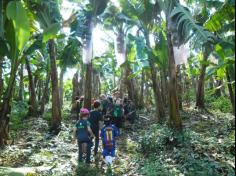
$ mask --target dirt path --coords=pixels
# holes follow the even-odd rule
[[[58,136],[54,137],[50,136],[47,132],[48,126],[45,120],[39,119],[37,121],[33,120],[25,122],[29,128],[19,133],[19,137],[15,145],[10,146],[3,151],[0,151],[0,175],[26,175],[30,173],[34,175],[46,176],[51,175],[59,176],[68,175],[76,175],[75,171],[77,167],[77,151],[78,153],[77,145],[71,143],[71,134],[73,126],[73,123],[63,124],[62,130]],[[138,163],[134,160],[137,156],[138,140],[139,133],[141,129],[145,128],[145,124],[149,124],[147,119],[141,119],[132,126],[128,125],[125,130],[122,131],[122,134],[118,141],[117,150],[117,157],[114,163],[114,171],[115,175],[134,176],[138,176]],[[101,174],[97,173],[97,175],[105,175],[103,170],[100,169]],[[101,164],[101,160],[100,158],[99,167]],[[93,163],[91,167],[95,166]]]

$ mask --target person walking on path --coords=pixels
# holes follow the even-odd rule
[[[118,130],[116,126],[111,124],[111,120],[112,116],[110,115],[106,115],[104,118],[104,126],[101,130],[101,134],[100,134],[102,141],[103,147],[103,151],[102,153],[106,163],[110,165],[112,164],[112,160],[113,160],[116,154],[116,140],[119,134]]]
[[[89,164],[90,164],[91,154],[92,140],[95,136],[92,131],[90,123],[88,120],[89,114],[89,110],[84,108],[83,107],[80,111],[80,120],[78,121],[77,122],[73,131],[73,137],[74,141],[77,139],[79,150],[79,162],[83,162],[83,154],[86,154],[86,163]]]
[[[95,136],[95,140],[94,155],[96,156],[98,152],[99,142],[99,130],[101,129],[103,120],[102,113],[101,114],[100,109],[101,104],[100,102],[96,100],[93,105],[94,108],[95,109],[90,112],[90,116],[88,120],[90,122],[92,131]]]

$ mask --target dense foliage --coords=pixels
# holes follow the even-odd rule
[[[127,154],[127,158],[118,157],[124,162],[117,162],[116,172],[121,175],[128,171],[131,175],[137,173],[148,175],[234,175],[235,162],[232,158],[235,154],[234,126],[235,118],[235,1],[230,0],[82,0],[2,0],[0,4],[0,153],[0,166],[18,166],[21,161],[28,157],[30,161],[29,166],[36,167],[29,155],[37,154],[39,159],[41,154],[49,158],[54,157],[57,159],[71,156],[57,156],[56,152],[46,150],[45,145],[52,149],[55,143],[60,147],[60,152],[65,144],[68,148],[67,152],[71,153],[75,151],[68,138],[71,128],[71,121],[77,114],[75,99],[84,95],[84,107],[92,110],[91,102],[104,94],[111,96],[117,91],[121,100],[126,97],[131,100],[142,115],[131,128],[126,127],[125,131],[132,133],[125,136],[127,146],[120,140],[120,146],[128,148],[123,149],[119,148],[120,153]],[[82,166],[74,170],[72,165],[69,172],[87,172],[91,174],[101,173],[98,168]],[[15,146],[19,151],[15,165],[9,164],[8,159],[12,161],[15,155],[7,149],[11,144]],[[32,136],[23,136],[32,131],[38,135],[40,139],[31,140]],[[139,164],[126,163],[133,155]],[[36,146],[45,138],[47,144],[41,146],[42,152]],[[149,127],[140,132],[135,127],[143,128],[140,122],[145,122],[144,127]],[[19,147],[32,147],[28,154]],[[55,141],[61,134],[66,135],[62,139]],[[46,129],[36,128],[36,122]],[[131,166],[133,172],[127,169],[127,165]],[[36,144],[30,145],[33,140]]]

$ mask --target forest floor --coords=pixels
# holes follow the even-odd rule
[[[92,163],[91,168],[77,168],[77,164],[78,150],[77,145],[72,143],[71,140],[72,130],[75,122],[69,121],[63,122],[62,129],[58,136],[51,136],[48,132],[48,125],[47,121],[41,118],[36,119],[30,119],[23,121],[25,129],[17,132],[18,134],[13,145],[8,146],[4,151],[0,151],[0,176],[19,176],[23,175],[40,176],[52,176],[50,175],[60,176],[77,175],[78,172],[83,173],[88,172],[88,176],[95,175],[105,175],[105,171],[106,169],[102,160],[101,154],[99,163],[93,164]],[[123,131],[117,143],[117,157],[114,163],[113,169],[116,175],[130,175],[134,176],[138,175],[136,171],[139,168],[133,159],[134,154],[137,153],[138,143],[137,145],[138,136],[136,130],[141,128],[143,129],[149,124],[144,122],[139,121],[133,126],[127,124],[125,131]],[[81,176],[85,176],[87,174],[81,174]],[[92,159],[93,163],[95,163],[93,157]],[[145,118],[143,120],[148,122]],[[99,149],[101,152],[101,147]]]
[[[37,119],[32,119],[24,120],[24,129],[16,132],[17,136],[13,145],[8,146],[5,150],[0,151],[0,176],[21,176],[25,175],[32,176],[69,176],[67,175],[96,176],[105,175],[106,168],[103,166],[101,158],[98,164],[92,164],[90,168],[86,167],[77,167],[77,145],[71,143],[71,139],[72,129],[74,125],[70,119],[63,122],[62,129],[58,136],[52,137],[48,132],[48,125],[47,121],[41,118]],[[155,124],[155,119],[151,113],[147,115],[142,112],[139,114],[139,118],[134,125],[126,125],[126,127],[118,141],[117,157],[114,162],[113,169],[115,175],[131,176],[148,175],[153,176],[158,175],[156,171],[151,172],[150,168],[147,164],[150,160],[148,155],[144,154],[141,140],[142,141],[145,136],[145,132],[150,130],[151,125]],[[224,163],[225,167],[235,168],[235,160],[233,151],[235,148],[235,142],[228,142],[225,146],[230,148],[226,148],[232,155],[225,154],[217,149],[217,145],[220,145],[226,141],[223,135],[226,135],[223,128],[226,124],[223,118],[228,117],[232,120],[233,116],[229,114],[200,112],[193,109],[186,109],[182,114],[185,128],[190,129],[199,134],[206,140],[212,140],[210,146],[212,150],[208,150],[208,143],[196,143],[196,150],[201,149],[202,155],[208,156],[213,155],[214,160]],[[187,174],[183,172],[171,172],[165,173],[165,169],[172,170],[177,168],[178,162],[184,168],[185,163],[181,163],[182,158],[180,155],[177,163],[171,163],[168,154],[163,152],[159,157],[165,165],[159,165],[158,169],[163,176],[176,175],[196,175],[194,174]],[[207,131],[216,129],[223,130],[221,136],[216,137],[217,141],[215,143],[213,136],[207,132]],[[181,147],[179,150],[195,156],[192,157],[198,157],[187,147],[185,152]],[[224,169],[222,175],[232,175],[234,172],[228,174],[224,174]],[[231,130],[230,136],[235,136],[235,131],[233,135]],[[167,165],[168,162],[172,164]]]

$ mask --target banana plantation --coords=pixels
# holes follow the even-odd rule
[[[235,176],[235,0],[230,0],[0,0],[0,176],[109,176]]]

